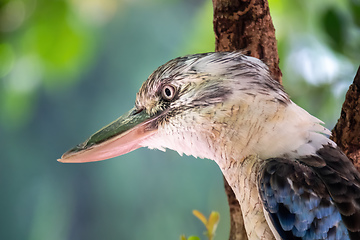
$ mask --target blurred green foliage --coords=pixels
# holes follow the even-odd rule
[[[1,99],[0,103],[1,117],[1,123],[9,127],[16,127],[27,124],[35,109],[37,102],[37,94],[41,88],[56,89],[65,85],[69,86],[78,80],[79,74],[85,69],[85,65],[89,64],[89,60],[94,58],[94,48],[93,44],[96,39],[95,28],[85,22],[74,12],[76,6],[67,1],[27,0],[14,0],[10,1],[2,1],[0,5],[0,74],[1,84],[0,93]]]
[[[170,151],[165,153],[141,149],[116,159],[90,164],[61,164],[55,161],[65,151],[131,108],[134,102],[136,93],[141,84],[156,67],[179,55],[210,51],[214,50],[214,39],[212,31],[212,1],[196,0],[138,0],[132,1],[110,0],[1,0],[0,5],[0,187],[2,191],[0,226],[0,239],[78,239],[177,239],[181,232],[201,234],[203,229],[187,213],[196,207],[203,212],[220,211],[223,220],[219,224],[216,236],[220,239],[227,239],[229,226],[227,201],[223,190],[221,173],[214,162],[206,160],[195,160],[191,157],[181,157]],[[339,114],[345,91],[352,80],[360,61],[360,4],[359,0],[335,0],[303,1],[269,0],[270,8],[276,30],[284,85],[294,101],[327,123],[327,127],[332,128]]]
[[[324,1],[292,1],[270,0],[269,4],[276,30],[280,60],[280,67],[283,73],[283,83],[292,100],[325,122],[327,127],[331,129],[335,124],[339,115],[346,90],[352,81],[360,61],[360,26],[357,21],[359,14],[356,9],[360,2],[356,0],[344,1],[338,0]]]

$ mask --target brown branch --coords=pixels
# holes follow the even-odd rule
[[[356,75],[353,82],[350,86],[343,104],[340,117],[337,123],[332,131],[332,138],[347,156],[351,159],[358,171],[360,171],[360,67],[359,67]]]
[[[267,0],[213,0],[214,14],[214,20],[213,20],[216,43],[216,51],[242,51],[248,55],[261,59],[268,65],[273,78],[281,82],[281,78],[282,74],[279,68],[279,60],[275,35],[275,31],[270,14]],[[247,239],[243,221],[242,214],[239,204],[231,188],[224,177],[224,183],[230,209],[231,225],[229,240],[242,240]]]
[[[213,0],[214,12],[214,20],[213,20],[216,43],[216,51],[232,51],[239,50],[243,51],[248,55],[261,59],[268,65],[272,74],[273,78],[281,82],[281,71],[279,68],[279,60],[275,35],[275,31],[270,14],[267,0]]]

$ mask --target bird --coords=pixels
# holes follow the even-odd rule
[[[178,57],[157,68],[142,85],[136,96],[135,106],[128,112],[95,133],[84,142],[64,153],[58,161],[66,163],[92,162],[107,159],[127,153],[141,147],[163,150],[168,149],[175,150],[181,155],[186,154],[215,161],[234,192],[240,206],[246,234],[243,239],[360,239],[360,175],[353,164],[330,138],[331,132],[325,127],[323,122],[292,102],[280,83],[273,79],[266,64],[257,58],[247,56],[240,52],[209,52]]]

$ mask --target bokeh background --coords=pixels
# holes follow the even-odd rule
[[[177,56],[214,50],[214,37],[212,31],[212,2],[208,0],[0,0],[0,208],[0,239],[41,240],[149,239],[178,239],[181,234],[202,236],[204,229],[199,220],[190,212],[195,208],[207,215],[213,210],[220,211],[221,217],[216,239],[227,239],[229,228],[229,214],[220,171],[214,162],[190,157],[181,157],[173,151],[164,152],[142,149],[111,160],[87,164],[62,164],[55,161],[65,151],[86,139],[89,135],[116,118],[133,106],[137,90],[150,73],[160,65]],[[283,74],[283,83],[295,102],[326,122],[326,126],[332,129],[339,115],[344,95],[354,76],[360,61],[360,0],[325,0],[270,0],[270,9],[275,25]]]

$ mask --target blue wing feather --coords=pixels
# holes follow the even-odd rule
[[[277,158],[267,160],[258,177],[259,193],[265,209],[268,213],[274,227],[279,234],[284,239],[345,239],[350,239],[346,228],[342,220],[340,213],[327,190],[326,186],[313,170],[297,161]]]

